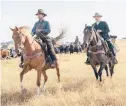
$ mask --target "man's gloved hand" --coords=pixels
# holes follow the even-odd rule
[[[36,29],[36,33],[39,33],[41,30],[40,29]]]
[[[98,33],[102,32],[102,30],[97,30]]]

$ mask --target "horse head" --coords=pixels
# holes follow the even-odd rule
[[[89,26],[86,25],[83,32],[84,36],[83,39],[83,43],[84,49],[87,49],[92,39],[92,28],[93,27]]]
[[[13,32],[12,37],[14,41],[15,45],[15,50],[17,54],[19,50],[18,50],[21,45],[22,47],[22,44],[24,44],[26,40],[26,38],[22,32],[22,29],[25,27],[16,27],[15,25],[15,28],[10,28],[12,31]]]

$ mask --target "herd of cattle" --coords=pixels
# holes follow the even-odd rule
[[[66,53],[64,54],[69,53],[71,54],[75,52],[78,53],[80,52],[81,53],[83,49],[83,47],[81,43],[77,44],[73,43],[67,44],[68,43],[64,44],[63,44],[57,47],[54,47],[55,49],[56,54],[59,54]],[[14,49],[14,48],[10,49],[1,49],[0,52],[0,59],[8,59],[15,58],[19,56],[22,54],[20,53],[19,52],[18,56],[17,55]]]
[[[72,43],[68,44],[63,44],[58,47],[55,47],[55,50],[56,54],[63,53],[70,53],[71,54],[75,52],[77,53],[82,52],[83,48],[83,45],[81,43],[77,44]]]
[[[22,55],[21,54],[21,53],[18,54],[18,56],[13,48],[11,49],[1,49],[0,52],[0,59],[8,59],[15,58]]]

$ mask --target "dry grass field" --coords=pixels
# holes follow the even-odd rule
[[[85,58],[86,60],[86,56],[84,53],[80,54],[76,54],[76,53],[72,55],[66,54],[58,55],[60,62],[61,83],[58,83],[57,80],[56,71],[51,69],[52,70],[47,70],[48,80],[47,84],[46,85],[46,91],[41,91],[41,95],[40,96],[36,96],[36,71],[31,71],[24,75],[24,87],[28,90],[26,94],[22,95],[21,94],[20,84],[19,77],[21,70],[18,66],[19,62],[19,59],[3,60],[2,60],[1,64],[2,68],[1,75],[2,73],[1,84],[1,105],[4,106],[126,106],[126,42],[124,42],[118,41],[117,44],[120,50],[117,56],[119,62],[120,63],[115,66],[114,75],[112,79],[110,77],[106,77],[105,71],[103,71],[103,82],[96,81],[95,78],[94,74],[91,67],[87,65],[84,64]],[[43,78],[42,77],[42,81],[41,85],[43,82]]]

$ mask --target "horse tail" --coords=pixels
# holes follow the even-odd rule
[[[66,29],[62,29],[62,30],[58,36],[54,38],[53,39],[54,43],[55,43],[60,40],[64,38],[66,36],[64,36],[66,32]]]

